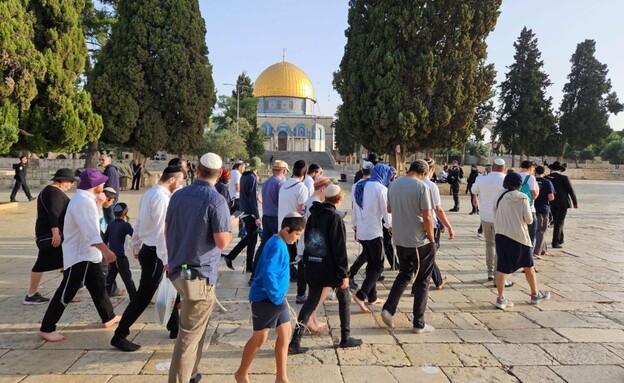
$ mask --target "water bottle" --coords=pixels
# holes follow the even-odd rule
[[[191,271],[188,267],[187,264],[182,264],[181,267],[182,269],[180,273],[181,278],[185,280],[190,280],[192,279],[192,275]]]

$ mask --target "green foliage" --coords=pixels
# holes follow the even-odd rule
[[[26,11],[23,0],[7,0],[0,3],[0,153],[5,153],[9,151],[10,147],[18,141],[19,123],[19,111],[28,110],[32,101],[37,94],[37,82],[42,79],[46,71],[43,54],[37,50],[33,42],[35,34],[34,27],[35,20],[33,14]]]
[[[339,153],[346,156],[355,153],[358,149],[359,145],[357,144],[347,128],[339,118],[333,121],[333,126],[335,129],[336,143],[336,147]]]
[[[552,128],[555,123],[555,118],[552,111],[552,98],[546,98],[546,88],[552,84],[544,70],[536,36],[531,30],[524,27],[514,45],[516,51],[514,57],[515,62],[511,65],[505,79],[500,86],[500,97],[501,105],[497,122],[493,132],[497,141],[504,146],[508,153],[532,155],[544,150],[539,145],[552,133]]]
[[[594,151],[591,146],[580,151],[579,158],[582,160],[589,160],[593,161],[595,159],[595,155]]]
[[[484,158],[488,156],[488,148],[482,142],[474,141],[467,141],[465,149],[467,153],[473,156],[478,156]]]
[[[351,0],[348,15],[347,41],[339,69],[334,75],[334,86],[344,102],[338,116],[351,136],[370,150],[380,153],[393,153],[397,144],[401,146],[401,153],[393,162],[401,163],[405,153],[428,148],[462,146],[472,131],[472,120],[478,103],[489,97],[495,74],[493,65],[486,65],[486,38],[493,29],[499,14],[500,0],[429,0],[408,6],[401,0],[376,1],[366,0]]]
[[[224,158],[249,158],[249,155],[246,149],[246,144],[241,136],[237,136],[235,132],[226,129],[222,129],[212,132],[206,133],[201,142],[201,146],[199,147],[197,152],[203,154],[203,153],[212,152],[217,154]]]
[[[615,92],[611,92],[611,83],[607,76],[608,70],[606,65],[599,62],[595,57],[595,40],[586,40],[578,44],[575,52],[570,60],[572,67],[568,80],[563,89],[564,94],[560,109],[561,113],[560,122],[560,128],[567,142],[574,147],[585,147],[589,144],[598,144],[603,139],[607,137],[611,131],[608,122],[609,113],[616,114],[624,109],[624,105],[620,103]]]
[[[89,82],[89,89],[93,91],[96,109],[104,118],[104,130],[102,138],[107,141],[132,147],[146,156],[153,156],[159,150],[181,153],[193,152],[200,144],[215,101],[214,86],[205,39],[206,29],[197,0],[138,0],[119,2],[116,7],[118,20],[112,29],[111,36],[100,53]]]
[[[491,98],[482,100],[477,106],[473,120],[473,126],[472,133],[477,141],[484,141],[484,133],[483,131],[486,125],[492,120],[494,111],[495,110],[493,102]],[[494,92],[492,92],[491,97],[494,97]]]
[[[624,163],[624,157],[621,155],[624,154],[624,140],[620,140],[616,141],[612,141],[608,143],[600,154],[600,156],[603,160],[608,161],[612,164],[619,164]]]

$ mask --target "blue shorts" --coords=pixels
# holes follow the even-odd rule
[[[282,324],[290,321],[290,316],[286,299],[279,305],[274,305],[269,299],[251,303],[253,330],[256,331],[275,328]]]

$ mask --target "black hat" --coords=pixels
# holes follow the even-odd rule
[[[379,160],[378,156],[376,152],[370,152],[367,158],[367,161],[372,162],[374,166],[375,165],[379,162]]]
[[[75,182],[76,180],[76,176],[75,178],[74,173],[71,169],[65,168],[60,168],[62,169],[58,169],[51,180],[54,181],[70,181]]]
[[[505,176],[503,183],[503,187],[506,189],[515,189],[521,186],[523,182],[522,176],[519,173],[515,172],[511,172]]]
[[[556,171],[562,171],[562,172],[566,170],[566,166],[561,164],[559,161],[556,161],[549,165],[548,164],[548,168],[551,170]]]
[[[293,166],[294,169],[304,169],[306,166],[306,162],[303,160],[299,160],[295,162]]]

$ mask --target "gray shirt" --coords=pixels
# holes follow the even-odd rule
[[[414,248],[422,246],[429,243],[423,223],[423,211],[430,210],[434,208],[433,200],[430,189],[421,181],[416,178],[407,176],[403,176],[391,183],[388,192],[388,205],[391,207],[393,219],[393,241],[395,245],[408,248]]]

